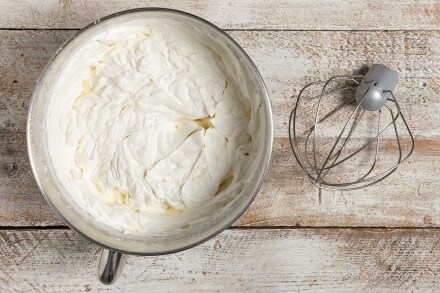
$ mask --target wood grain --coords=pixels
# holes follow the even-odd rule
[[[195,14],[206,19],[223,28],[230,29],[269,29],[292,30],[420,30],[424,29],[437,30],[440,23],[440,5],[435,1],[388,1],[375,0],[369,1],[333,1],[329,0],[321,1],[293,0],[274,1],[256,0],[226,1],[204,0],[197,1],[185,0],[156,0],[152,1],[142,0],[99,0],[95,1],[79,0],[44,1],[28,0],[2,0],[0,14],[0,28],[81,28],[99,18],[120,11],[134,8],[147,7],[159,7],[176,9]]]
[[[423,291],[436,292],[440,290],[440,241],[438,230],[370,230],[330,229],[308,230],[265,230],[228,230],[206,243],[189,250],[172,255],[153,257],[130,256],[119,281],[110,287],[102,286],[97,279],[97,267],[101,249],[67,230],[0,231],[0,255],[2,262],[0,269],[0,290],[4,292],[99,292],[103,291],[148,292],[292,292],[301,291],[324,292],[400,292]]]
[[[439,191],[440,159],[439,155],[440,135],[439,123],[440,101],[437,96],[440,89],[440,32],[434,31],[410,32],[406,31],[386,32],[297,32],[289,31],[271,32],[249,31],[232,31],[231,35],[245,48],[260,70],[270,92],[274,112],[275,134],[274,154],[269,172],[261,191],[254,203],[236,225],[269,226],[334,226],[427,227],[440,225],[440,202]],[[400,71],[400,83],[396,92],[416,139],[416,149],[413,157],[387,180],[374,187],[354,192],[320,192],[305,181],[290,151],[287,136],[288,116],[299,90],[311,80],[326,79],[335,74],[361,72],[374,62],[384,62]],[[60,225],[61,223],[44,202],[33,180],[26,152],[25,134],[26,114],[32,90],[38,75],[49,57],[74,31],[26,31],[0,31],[0,226]],[[331,130],[326,134],[332,138],[337,133]]]

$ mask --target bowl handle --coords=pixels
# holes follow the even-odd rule
[[[98,275],[100,282],[106,285],[109,285],[115,282],[121,273],[124,265],[128,256],[124,254],[111,250],[103,249],[101,256],[99,267]]]

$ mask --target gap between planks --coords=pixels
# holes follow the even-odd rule
[[[277,226],[270,225],[266,226],[231,226],[223,231],[230,230],[353,230],[360,231],[375,230],[380,231],[403,230],[440,230],[440,226],[426,227],[422,226],[418,227],[394,227],[372,226]],[[68,226],[56,225],[54,226],[0,226],[0,231],[25,231],[48,230],[73,230]]]
[[[228,29],[218,28],[223,31],[228,32],[363,32],[367,33],[382,32],[415,32],[413,33],[422,32],[439,32],[440,28],[438,29],[373,29],[369,30],[363,29],[250,29]],[[14,28],[0,27],[0,31],[79,31],[84,28]]]

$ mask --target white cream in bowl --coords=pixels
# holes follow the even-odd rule
[[[116,25],[90,39],[75,52],[61,71],[50,98],[46,123],[49,154],[58,179],[78,206],[99,222],[125,233],[136,235],[165,235],[174,234],[213,217],[239,196],[253,175],[248,168],[254,168],[260,157],[261,147],[256,146],[261,107],[249,97],[236,66],[231,66],[226,50],[212,46],[211,38],[194,32],[193,28],[173,20],[159,19],[145,19]]]

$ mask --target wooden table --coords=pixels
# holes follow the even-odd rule
[[[92,292],[109,291],[140,292],[225,292],[359,291],[440,291],[440,107],[440,3],[435,1],[316,1],[298,0],[272,1],[260,0],[226,1],[155,0],[151,1],[129,0],[26,1],[1,0],[0,8],[0,292]],[[155,257],[130,257],[121,277],[114,286],[102,286],[97,279],[97,266],[101,249],[72,232],[53,213],[42,198],[31,173],[26,151],[25,130],[27,110],[35,81],[48,59],[60,45],[82,27],[96,19],[117,11],[144,6],[169,7],[186,11],[203,17],[224,29],[247,51],[258,67],[268,87],[273,105],[275,129],[274,153],[270,169],[260,193],[248,211],[229,229],[205,244],[177,254]],[[335,74],[355,72],[375,62],[384,62],[400,71],[400,83],[396,92],[416,139],[414,156],[389,178],[375,186],[352,192],[320,192],[304,179],[290,151],[287,138],[288,116],[300,88],[312,80],[327,78]]]

